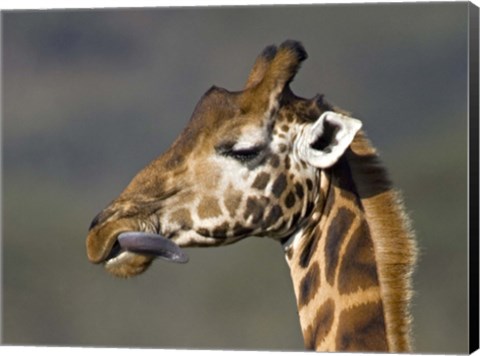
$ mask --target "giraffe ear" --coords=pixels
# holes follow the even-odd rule
[[[318,168],[327,168],[335,164],[349,146],[362,125],[361,121],[335,112],[327,111],[321,115],[317,121],[311,124],[307,125],[298,137],[296,143],[296,147],[299,158],[309,164]]]

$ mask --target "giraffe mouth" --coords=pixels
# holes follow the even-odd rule
[[[107,256],[103,260],[105,268],[111,273],[116,276],[123,277],[129,277],[140,274],[146,270],[156,257],[158,258],[177,263],[186,263],[189,259],[188,257],[179,246],[169,239],[157,234],[137,231],[121,232],[116,238]]]
[[[111,251],[115,253],[118,249],[141,254],[148,254],[171,262],[182,263],[186,263],[189,259],[187,254],[175,243],[173,241],[158,234],[135,231],[121,233],[117,238],[117,241]]]

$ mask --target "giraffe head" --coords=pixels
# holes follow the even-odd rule
[[[92,221],[87,239],[87,255],[92,262],[105,264],[108,271],[119,276],[131,276],[143,272],[155,257],[150,251],[142,252],[126,251],[118,241],[119,234],[132,231],[159,234],[181,247],[202,246],[215,246],[228,244],[249,236],[259,236],[282,240],[293,234],[309,216],[320,198],[319,189],[320,171],[333,165],[345,151],[362,125],[359,121],[337,113],[318,95],[311,99],[299,98],[291,92],[289,85],[307,55],[302,45],[295,41],[286,41],[278,47],[269,46],[258,56],[243,91],[231,92],[214,86],[205,93],[196,107],[188,125],[169,149],[138,173],[122,193]]]

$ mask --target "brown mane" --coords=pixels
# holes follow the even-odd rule
[[[368,223],[372,233],[384,306],[387,329],[387,336],[391,352],[404,352],[410,350],[411,317],[409,311],[410,300],[412,295],[411,278],[417,255],[417,250],[413,232],[409,219],[404,210],[402,200],[399,192],[393,189],[391,182],[376,152],[363,132],[359,132],[346,155],[349,162],[354,180],[363,205]]]

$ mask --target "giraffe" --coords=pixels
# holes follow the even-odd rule
[[[88,257],[91,262],[104,265],[108,272],[121,277],[130,277],[144,272],[157,257],[184,263],[188,260],[183,247],[206,247],[230,244],[250,236],[267,237],[277,241],[283,249],[291,273],[305,349],[321,351],[374,351],[407,352],[411,349],[409,304],[411,296],[411,276],[416,257],[415,239],[399,193],[393,187],[375,149],[365,135],[360,121],[330,104],[320,94],[308,99],[296,96],[289,86],[308,53],[299,41],[287,40],[278,46],[268,45],[256,59],[243,90],[233,92],[214,86],[205,93],[197,105],[187,126],[168,150],[150,163],[135,176],[122,193],[95,217],[90,226],[86,243]]]

